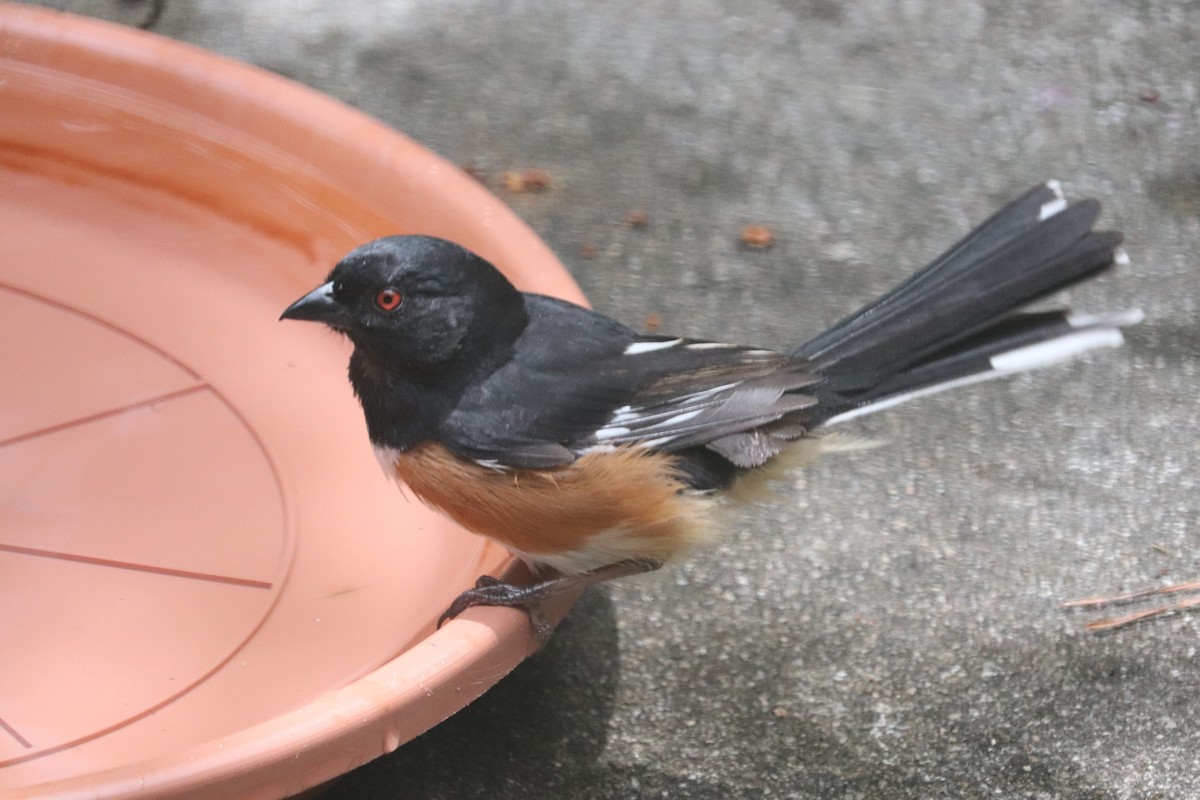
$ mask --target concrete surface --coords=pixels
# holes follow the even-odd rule
[[[933,256],[1003,201],[1045,177],[1059,177],[1072,195],[1103,198],[1106,225],[1125,230],[1133,265],[1070,298],[1093,311],[1140,304],[1149,315],[1125,348],[1067,367],[943,396],[863,422],[856,430],[891,440],[885,449],[830,458],[798,477],[779,502],[741,513],[720,545],[662,573],[589,593],[549,646],[476,704],[426,736],[333,784],[324,798],[1069,798],[1200,798],[1200,616],[1180,616],[1101,637],[1081,632],[1086,616],[1059,610],[1061,599],[1199,578],[1196,307],[1200,294],[1200,4],[1178,0],[1077,3],[887,0],[557,0],[553,2],[478,0],[167,0],[153,29],[277,71],[363,108],[458,163],[474,163],[497,185],[500,171],[536,165],[553,173],[555,188],[541,194],[500,193],[560,254],[597,307],[639,326],[783,348],[814,332]],[[135,24],[151,10],[149,2],[62,0],[45,4]],[[738,230],[748,221],[773,227],[778,244],[760,253],[738,247]],[[645,210],[650,223],[640,231],[619,224],[630,209]]]

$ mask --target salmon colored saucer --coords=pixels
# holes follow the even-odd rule
[[[508,570],[511,557],[403,495],[378,469],[345,375],[347,344],[317,326],[279,323],[281,309],[318,282],[345,251],[380,235],[415,231],[456,239],[498,264],[522,287],[581,301],[579,290],[545,246],[494,197],[451,165],[359,112],[283,79],[152,35],[26,6],[0,5],[0,450],[0,797],[89,798],[203,796],[278,798],[302,791],[396,748],[470,702],[514,667],[534,647],[523,612],[475,608],[435,633],[437,615],[480,574]]]

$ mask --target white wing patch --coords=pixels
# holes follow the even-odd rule
[[[617,367],[647,376],[641,386],[586,439],[578,440],[573,448],[576,453],[601,452],[621,447],[652,448],[683,448],[707,444],[715,439],[773,424],[789,414],[815,404],[815,398],[797,392],[819,379],[807,369],[807,363],[770,350],[750,348],[729,343],[681,338],[661,340],[640,340],[625,346],[622,357],[631,356],[639,360]]]
[[[597,440],[603,440],[628,436],[632,432],[631,428],[623,426],[608,426],[597,430],[594,435]]]
[[[632,410],[624,412],[621,422],[639,422],[639,433],[649,433],[657,429],[669,429],[680,426],[700,415],[704,407],[680,412],[676,409],[655,414],[641,415]],[[633,434],[632,428],[625,425],[612,424],[597,430],[593,436],[599,441],[628,437]],[[675,436],[667,436],[662,438],[638,442],[639,446],[649,447],[669,441]],[[612,422],[618,422],[614,418]]]

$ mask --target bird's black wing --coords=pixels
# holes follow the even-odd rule
[[[526,297],[531,320],[510,361],[473,385],[442,426],[442,440],[462,455],[499,467],[544,468],[565,464],[584,453],[623,446],[644,447],[672,452],[707,445],[739,467],[757,466],[779,450],[780,442],[804,434],[804,410],[816,404],[816,398],[798,391],[818,380],[803,360],[770,351],[713,342],[657,336],[642,336],[606,317],[564,302],[536,296]]]

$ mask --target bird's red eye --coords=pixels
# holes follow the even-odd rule
[[[393,311],[401,305],[403,298],[402,294],[394,288],[388,287],[379,291],[375,299],[375,303],[381,310],[389,312]]]

